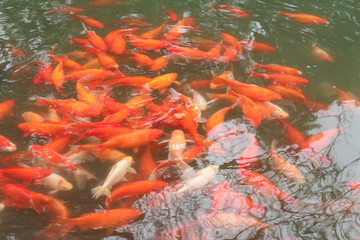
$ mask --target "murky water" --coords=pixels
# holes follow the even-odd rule
[[[234,111],[227,115],[223,133],[213,139],[227,152],[223,157],[207,152],[190,164],[196,169],[201,169],[211,164],[219,165],[218,182],[227,180],[232,188],[265,208],[266,214],[252,217],[270,227],[265,231],[253,229],[227,231],[218,228],[212,233],[215,239],[356,239],[359,234],[360,199],[353,198],[346,185],[351,181],[360,181],[360,109],[352,110],[339,105],[332,85],[360,97],[360,47],[360,2],[354,0],[280,1],[243,0],[234,2],[200,1],[131,0],[106,7],[87,7],[88,1],[32,1],[2,0],[0,6],[0,103],[10,98],[15,100],[15,114],[5,119],[0,125],[0,134],[11,139],[18,147],[19,151],[26,150],[30,144],[42,144],[47,141],[38,137],[22,137],[23,133],[16,126],[22,122],[21,113],[28,110],[35,111],[39,110],[29,98],[35,95],[46,96],[52,93],[57,96],[53,87],[31,84],[37,70],[32,68],[24,74],[12,72],[22,64],[31,64],[35,59],[51,63],[46,54],[54,44],[59,44],[57,54],[65,53],[77,49],[69,43],[70,36],[83,37],[80,33],[83,29],[80,23],[71,19],[68,15],[54,14],[46,16],[42,14],[47,10],[63,6],[84,7],[84,15],[97,19],[106,27],[95,32],[101,36],[119,27],[113,23],[124,18],[140,18],[158,27],[166,18],[163,7],[173,10],[180,16],[187,10],[196,21],[196,27],[204,32],[186,34],[182,41],[191,47],[191,39],[198,37],[215,41],[220,41],[220,33],[225,32],[243,40],[265,43],[277,48],[276,52],[264,54],[253,54],[251,58],[260,63],[273,63],[295,67],[303,72],[303,77],[310,81],[302,89],[307,98],[329,106],[330,110],[311,113],[305,109],[288,101],[280,101],[279,105],[290,114],[289,120],[306,138],[332,128],[344,127],[343,132],[336,137],[325,151],[325,155],[332,161],[330,167],[314,168],[301,161],[301,156],[286,144],[280,125],[273,121],[265,121],[256,128],[243,120],[241,111]],[[202,214],[211,212],[211,190],[204,189],[169,205],[163,204],[155,211],[150,211],[147,206],[148,197],[138,200],[133,206],[145,212],[144,216],[124,229],[118,229],[109,236],[105,231],[83,231],[73,230],[63,239],[154,239],[166,231],[179,225],[189,223],[189,228],[205,238],[209,239],[202,229],[190,224]],[[267,177],[279,188],[293,197],[302,201],[299,207],[294,208],[281,201],[269,199],[254,191],[237,173],[236,160],[251,140],[242,133],[245,128],[256,138],[260,145],[259,157],[260,166],[250,169]],[[0,239],[34,239],[36,233],[48,225],[50,218],[30,210],[5,209],[0,215]],[[104,209],[103,199],[93,200],[90,191],[98,182],[90,181],[84,191],[75,190],[55,194],[69,209],[73,218],[86,213]],[[220,72],[230,69],[228,64],[176,61],[169,64],[164,73],[177,72],[180,80],[210,79],[211,71]],[[301,185],[289,181],[275,170],[269,161],[271,142],[275,139],[278,143],[277,153],[298,167],[306,175],[307,182]],[[276,15],[278,11],[313,14],[331,21],[328,25],[307,26]],[[224,12],[212,11],[212,4],[228,4],[240,7],[250,14],[250,18],[233,18]],[[249,79],[245,73],[248,60],[233,63],[236,78],[245,82],[263,85],[264,81],[257,79]],[[311,56],[311,46],[314,42],[335,58],[333,63],[317,61]],[[153,77],[158,75],[136,67],[135,63],[124,63],[119,68],[127,75],[143,75]],[[27,58],[21,59],[12,57],[4,47],[6,41],[24,50]],[[100,171],[96,163],[90,163],[85,166],[102,180],[112,166],[105,163]],[[202,115],[208,117],[217,110],[229,104],[219,101]],[[70,97],[76,97],[74,85],[69,84],[63,87]],[[174,184],[173,176],[177,170],[165,172],[164,179]],[[158,150],[158,156],[152,156],[157,160],[163,160],[167,157]],[[204,135],[203,124],[199,125],[199,133]],[[141,155],[131,153],[138,160]],[[150,53],[154,58],[160,54]],[[232,135],[225,130],[233,130]],[[41,192],[42,188],[34,188]],[[205,95],[205,90],[199,92]]]

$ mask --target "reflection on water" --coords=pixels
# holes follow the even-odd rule
[[[196,28],[204,31],[188,34],[180,41],[191,48],[195,38],[219,42],[221,32],[229,33],[241,40],[261,42],[276,47],[277,52],[250,55],[256,62],[266,64],[274,63],[298,68],[310,82],[301,89],[308,99],[327,105],[330,109],[311,112],[299,104],[284,100],[278,103],[291,116],[287,121],[294,126],[307,138],[331,129],[342,129],[331,137],[325,148],[318,151],[300,151],[288,143],[281,124],[273,120],[263,121],[259,127],[254,127],[242,118],[243,113],[236,109],[229,112],[223,125],[210,140],[217,144],[189,164],[197,171],[211,165],[219,165],[220,169],[212,186],[221,186],[226,180],[232,193],[224,190],[224,195],[234,197],[234,203],[228,200],[216,215],[209,215],[213,210],[214,189],[207,187],[183,196],[176,201],[162,191],[129,201],[119,201],[119,206],[138,208],[145,215],[125,228],[116,228],[114,233],[110,234],[103,230],[82,232],[75,228],[66,235],[65,239],[157,239],[173,239],[177,237],[183,239],[356,239],[360,235],[359,228],[360,204],[359,193],[346,186],[351,182],[360,182],[360,107],[340,102],[332,85],[360,97],[359,79],[360,49],[357,44],[360,40],[360,3],[354,0],[338,1],[319,0],[315,1],[244,1],[233,3],[250,14],[250,18],[232,18],[225,12],[212,10],[212,4],[223,4],[216,1],[185,1],[177,2],[146,0],[120,2],[108,7],[89,7],[86,0],[76,1],[23,1],[5,0],[0,2],[0,103],[10,98],[15,100],[14,116],[9,116],[0,125],[0,134],[15,142],[19,151],[26,151],[31,144],[44,145],[47,141],[39,137],[22,137],[23,133],[16,126],[23,122],[20,113],[39,110],[31,99],[35,95],[46,96],[57,93],[51,86],[35,86],[32,81],[37,72],[33,60],[39,60],[50,63],[50,59],[46,54],[54,44],[60,44],[56,52],[60,55],[77,49],[69,43],[70,37],[84,37],[81,33],[83,27],[65,14],[43,15],[45,11],[58,7],[73,6],[85,8],[87,16],[100,20],[106,27],[95,32],[101,36],[119,27],[112,23],[125,18],[137,18],[147,21],[150,25],[146,30],[160,25],[166,18],[162,7],[173,10],[180,16],[189,10],[196,23]],[[0,215],[0,239],[29,239],[49,224],[50,216],[37,214],[31,210],[17,210],[6,208]],[[184,80],[191,81],[211,78],[211,72],[220,73],[229,69],[229,64],[175,59],[163,73],[177,72],[179,82]],[[71,217],[77,217],[86,213],[104,210],[104,199],[92,200],[90,191],[99,181],[92,180],[87,185],[86,189],[57,193],[56,197],[69,208]],[[306,183],[300,184],[293,182],[277,171],[270,161],[272,140],[277,142],[275,152],[290,163],[296,166],[306,179]],[[324,26],[307,26],[276,15],[280,11],[313,14],[327,19],[331,24]],[[246,76],[249,61],[246,55],[243,60],[233,63],[235,78],[241,81],[263,86],[266,81]],[[175,185],[180,182],[179,171],[175,166],[164,170],[161,179],[170,184],[164,191],[173,192],[182,186]],[[135,64],[124,60],[119,68],[128,76],[139,75],[154,77],[158,74],[137,68]],[[238,173],[238,166],[245,167],[267,178],[271,182],[264,184],[252,183]],[[317,61],[311,55],[311,46],[315,42],[335,58],[333,63]],[[239,211],[242,201],[233,195],[239,194],[265,209],[265,213]],[[95,163],[87,163],[86,167],[102,180],[111,168],[111,164],[104,164],[102,169]],[[155,160],[167,159],[167,143],[154,147],[153,156]],[[201,114],[206,119],[222,107],[229,106],[227,102],[217,101]],[[26,58],[13,57],[5,44],[10,44],[25,51]],[[118,88],[112,97],[124,101],[131,95],[128,88]],[[279,195],[278,189],[299,201],[295,204],[286,202]],[[64,91],[71,97],[76,97],[75,87],[66,84]],[[197,129],[201,135],[205,134],[202,122]],[[135,159],[140,159],[142,150],[137,153],[132,153]],[[240,213],[252,220],[233,217]],[[199,89],[200,94],[205,96],[209,89]],[[156,53],[149,53],[152,59],[161,55]],[[219,154],[216,148],[222,148],[226,154]],[[45,193],[39,186],[32,189]],[[173,130],[166,130],[169,136]],[[250,154],[245,157],[244,151]]]

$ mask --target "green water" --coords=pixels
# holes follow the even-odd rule
[[[267,177],[278,187],[293,196],[310,204],[297,211],[286,210],[280,203],[270,203],[257,198],[248,186],[240,182],[236,172],[237,166],[233,157],[241,154],[248,141],[245,136],[223,137],[219,142],[228,153],[224,158],[206,153],[192,164],[193,168],[200,169],[211,164],[221,165],[217,181],[228,180],[232,188],[255,200],[259,201],[266,207],[267,213],[258,220],[271,226],[271,234],[249,230],[237,234],[235,239],[355,239],[359,234],[360,214],[359,207],[349,209],[331,208],[321,204],[330,201],[351,203],[346,185],[349,181],[360,181],[360,115],[338,105],[332,86],[336,86],[360,98],[360,2],[355,0],[260,1],[256,0],[230,1],[191,1],[139,0],[120,3],[107,7],[87,7],[88,1],[59,1],[1,0],[0,5],[0,103],[10,98],[15,100],[15,114],[5,119],[0,125],[0,134],[10,138],[18,147],[19,151],[26,150],[29,145],[46,143],[44,139],[33,137],[23,138],[16,125],[22,123],[21,113],[25,111],[38,111],[30,97],[35,95],[46,96],[51,93],[57,96],[53,87],[31,84],[37,70],[32,68],[24,74],[14,76],[10,73],[22,64],[31,64],[35,59],[50,63],[50,59],[44,55],[55,44],[59,44],[56,54],[66,53],[77,49],[69,43],[70,37],[85,37],[79,33],[83,30],[82,24],[66,15],[56,14],[44,16],[44,11],[58,7],[69,6],[86,8],[84,15],[101,21],[106,27],[95,32],[101,36],[117,28],[112,22],[125,18],[138,18],[158,27],[166,18],[162,7],[175,11],[180,16],[186,11],[190,11],[198,29],[204,30],[204,33],[187,33],[181,41],[188,43],[195,36],[219,42],[222,31],[241,39],[265,43],[277,48],[276,52],[264,54],[253,54],[252,59],[263,64],[274,63],[293,67],[302,71],[304,76],[310,83],[302,88],[308,99],[328,105],[333,113],[310,113],[286,101],[279,104],[290,113],[289,122],[298,128],[306,138],[329,129],[346,126],[344,133],[338,136],[325,153],[333,161],[330,167],[312,170],[297,162],[293,151],[287,148],[280,127],[272,121],[262,123],[258,128],[244,122],[239,111],[234,111],[231,116],[227,115],[226,127],[230,129],[239,126],[245,127],[258,139],[260,146],[260,167],[252,169]],[[210,194],[205,192],[190,196],[168,208],[153,212],[146,212],[144,218],[133,223],[125,230],[117,229],[110,238],[104,231],[71,231],[64,239],[154,239],[163,232],[181,223],[190,222],[203,213],[211,211]],[[34,235],[49,224],[49,217],[35,214],[32,210],[17,211],[7,208],[0,216],[0,239],[34,239]],[[307,183],[301,186],[290,182],[273,170],[268,162],[270,144],[274,138],[284,145],[279,150],[282,156],[297,164],[306,175]],[[170,64],[162,73],[177,72],[180,80],[210,79],[212,70],[218,72],[230,69],[228,64],[177,61]],[[90,191],[97,183],[92,181],[85,191],[75,190],[55,195],[70,209],[72,218],[103,208],[103,200],[91,200]],[[330,20],[329,25],[307,26],[276,15],[277,11],[312,14]],[[226,4],[240,7],[251,15],[246,19],[232,18],[224,12],[213,12],[212,4]],[[333,63],[317,61],[311,56],[311,46],[315,42],[335,59]],[[247,82],[263,84],[259,79],[248,79],[245,74],[248,61],[234,62],[234,71],[237,79]],[[133,63],[123,63],[119,68],[127,75],[144,75],[153,77],[158,74],[136,68]],[[23,50],[27,57],[23,59],[13,58],[4,47],[6,41]],[[220,108],[229,104],[220,102],[202,114],[207,117]],[[67,85],[63,89],[74,98],[76,93],[73,85]],[[103,173],[96,172],[99,177],[105,177],[110,165],[104,165]],[[214,239],[226,239],[231,237],[220,231]],[[90,170],[97,171],[96,165],[89,164]],[[198,131],[203,132],[201,123]],[[354,199],[353,203],[358,204],[359,200]],[[143,208],[140,201],[137,206]]]

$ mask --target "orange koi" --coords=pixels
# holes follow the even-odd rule
[[[186,21],[188,16],[188,13],[186,12],[181,20],[172,27],[168,32],[165,37],[166,40],[171,41],[175,40],[179,38],[186,32],[187,32],[188,28],[186,25]]]
[[[71,13],[71,17],[74,19],[78,19],[79,20],[88,26],[92,27],[93,28],[104,28],[104,25],[96,20],[90,18],[85,16],[81,16],[74,13]]]
[[[105,150],[102,150],[96,147],[92,148],[88,148],[85,150],[89,152],[94,156],[102,161],[107,162],[114,163],[114,164],[118,162],[122,159],[127,156],[126,154],[116,149],[113,149],[109,148]]]
[[[150,69],[151,71],[158,72],[162,70],[166,67],[171,56],[172,55],[165,55],[160,57],[159,57],[155,59],[150,67]]]
[[[53,70],[53,68],[49,65],[43,62],[39,61],[35,61],[40,68],[41,66],[41,70],[38,73],[36,77],[33,79],[33,83],[37,84],[38,83],[43,82],[43,81],[49,84],[51,83],[51,78]]]
[[[210,85],[213,80],[197,80],[195,81],[189,82],[187,83],[192,89],[197,90],[206,88],[210,87]],[[177,91],[182,92],[184,91],[184,87],[182,86],[178,88]]]
[[[102,52],[99,52],[96,54],[100,63],[104,68],[109,69],[118,69],[119,67],[119,66],[115,60],[115,59],[106,54]]]
[[[152,141],[154,141],[162,135],[163,131],[158,129],[143,129],[139,130],[135,130],[131,132],[123,134],[118,135],[111,138],[102,144],[96,145],[82,145],[83,148],[96,147],[103,148],[134,148],[143,146],[148,144]]]
[[[115,209],[113,210],[104,211],[93,213],[89,213],[81,216],[77,218],[67,218],[61,219],[53,223],[46,229],[42,232],[42,236],[46,239],[58,239],[65,235],[69,231],[74,227],[79,226],[82,231],[89,229],[109,229],[109,232],[113,230],[116,227],[121,227],[126,225],[140,216],[143,212],[133,209]]]
[[[103,39],[93,31],[89,31],[89,30],[85,28],[85,31],[88,37],[90,44],[102,51],[105,52],[107,51],[107,47]]]
[[[219,59],[219,61],[223,62],[228,63],[232,61],[236,61],[235,59],[237,56],[238,51],[236,50],[238,49],[237,44],[233,44],[233,45],[227,48],[227,49]]]
[[[291,75],[279,74],[263,74],[255,72],[249,71],[247,71],[247,75],[252,77],[261,78],[267,80],[268,80],[273,84],[286,85],[284,86],[291,85],[299,85],[308,83],[309,81],[306,79]]]
[[[242,46],[255,53],[263,53],[272,52],[276,51],[276,48],[273,47],[266,44],[254,42],[250,42],[242,41],[240,43]]]
[[[273,64],[263,65],[257,63],[250,67],[253,68],[261,69],[275,73],[283,74],[296,75],[301,75],[302,73],[302,72],[296,69],[284,66]]]
[[[130,42],[133,46],[138,48],[144,52],[149,51],[147,50],[152,50],[159,53],[160,49],[168,47],[171,43],[167,41],[161,40],[152,39],[143,37],[137,36],[130,34],[129,36],[129,40]]]
[[[284,16],[300,23],[302,23],[308,25],[323,24],[327,24],[330,22],[324,19],[313,15],[303,14],[287,13],[283,12],[280,12],[276,15],[280,16]]]
[[[258,85],[248,84],[242,83],[234,80],[232,76],[229,78],[223,78],[219,76],[212,74],[213,78],[212,83],[210,86],[212,89],[227,86],[232,88],[237,92],[253,100],[260,101],[280,100],[282,98],[280,94],[274,92],[268,89],[257,86]]]
[[[312,55],[317,59],[326,61],[331,62],[335,61],[333,59],[328,53],[321,49],[314,43],[312,46]]]
[[[156,39],[160,37],[162,33],[162,31],[167,24],[167,20],[165,20],[160,26],[154,29],[148,31],[140,35],[142,37],[148,38],[151,39]]]
[[[14,106],[15,105],[14,100],[7,100],[7,101],[0,103],[0,121],[9,115],[13,113],[13,110],[12,110]]]
[[[212,5],[213,8],[219,10],[217,9],[229,11],[233,17],[240,18],[248,18],[249,16],[249,14],[243,11],[238,8],[232,6],[224,5]]]
[[[224,121],[224,118],[227,112],[229,112],[232,108],[233,110],[233,106],[229,106],[231,107],[226,107],[219,110],[209,117],[206,123],[205,124],[205,130],[208,136],[212,136],[216,135],[217,131]]]
[[[135,61],[138,65],[138,67],[148,67],[152,66],[154,62],[151,58],[144,54],[139,53],[134,51],[132,51],[133,56],[134,54],[134,59]]]
[[[176,80],[177,76],[177,74],[175,73],[170,73],[162,75],[161,75],[155,78],[151,81],[147,83],[146,84],[145,86],[152,89],[163,89],[168,87]]]
[[[351,109],[356,107],[359,106],[360,106],[360,101],[355,98],[355,97],[350,94],[346,93],[338,88],[337,87],[333,87],[336,91],[339,97],[339,99],[340,103],[345,105],[346,106]]]
[[[138,28],[131,28],[127,29],[119,29],[112,31],[105,36],[104,41],[109,50],[110,49],[111,49],[115,38],[119,35],[124,36],[122,35],[129,34],[135,32],[139,30]]]
[[[164,7],[164,12],[165,10],[166,14],[168,14],[170,20],[173,21],[177,21],[177,17],[176,13],[175,13],[172,11],[165,8]]]
[[[142,176],[144,179],[148,179],[150,175],[156,167],[156,164],[153,159],[151,154],[151,150],[149,144],[146,148],[146,149],[142,155],[139,164],[139,172]]]
[[[69,128],[68,126],[62,123],[52,123],[42,122],[40,123],[36,122],[32,122],[30,123],[23,123],[18,125],[19,129],[25,132],[24,137],[31,135],[37,135],[46,137],[50,138],[54,138],[58,136],[60,136],[66,133]]]
[[[129,77],[124,77],[111,80],[105,83],[106,86],[116,85],[120,86],[127,85],[127,86],[142,87],[146,84],[152,81],[153,79],[149,77],[143,76],[127,76]]]
[[[235,43],[236,47],[236,49],[241,55],[243,52],[242,47],[240,43],[236,38],[229,34],[225,33],[221,33],[221,37],[223,38],[225,44],[229,45],[230,46],[234,45]]]
[[[293,126],[289,123],[283,120],[279,119],[277,120],[283,127],[284,132],[287,140],[290,144],[294,144],[298,146],[299,148],[305,141],[305,140],[302,134]]]
[[[123,36],[121,35],[117,35],[112,42],[111,47],[109,50],[110,52],[115,54],[120,55],[124,53],[126,49],[126,42]]]
[[[84,69],[80,70],[76,70],[66,75],[65,80],[67,81],[69,80],[76,81],[81,78],[85,76],[91,76],[98,79],[105,79],[107,78],[116,76],[116,72],[113,72],[109,70],[101,69]]]
[[[195,60],[205,60],[212,61],[213,59],[213,57],[207,52],[202,51],[194,48],[184,47],[168,47],[166,50],[174,55],[188,59]]]
[[[50,148],[57,152],[60,152],[70,145],[71,141],[73,137],[73,135],[67,135],[57,138],[49,143],[45,144],[44,146],[48,148]]]
[[[62,95],[65,93],[59,89],[65,82],[65,75],[63,69],[63,62],[60,62],[55,68],[52,73],[51,78],[52,84],[54,84],[57,91]]]
[[[343,132],[343,128],[338,128],[334,129],[330,129],[315,135],[309,138],[305,141],[302,143],[301,148],[302,150],[306,149],[310,149],[314,152],[317,153],[319,152],[328,146],[333,141],[336,136]]]
[[[272,86],[268,86],[267,88],[273,91],[278,93],[284,98],[292,100],[298,102],[302,102],[306,101],[306,97],[302,94],[297,91],[283,86],[278,86],[274,85]]]
[[[89,117],[96,116],[100,114],[100,111],[94,107],[86,103],[79,101],[74,100],[76,99],[58,100],[51,100],[35,96],[36,98],[36,104],[39,106],[50,106],[57,111],[62,114],[67,115],[83,117]]]
[[[161,181],[157,181],[143,180],[145,181],[140,181],[128,183],[123,184],[112,191],[110,197],[108,197],[105,201],[105,205],[108,210],[108,208],[110,203],[115,201],[120,198],[131,197],[137,196],[139,197],[141,196],[168,186],[168,183]]]

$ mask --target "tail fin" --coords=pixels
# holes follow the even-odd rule
[[[248,54],[250,68],[256,68],[256,64],[257,65],[259,64],[253,60],[250,56],[250,54]]]
[[[52,223],[48,227],[41,231],[37,234],[38,238],[39,239],[56,240],[61,238],[62,237],[74,227],[74,224],[70,221],[71,220],[66,218],[64,219],[59,219],[59,220]]]
[[[105,196],[110,197],[111,193],[110,190],[101,186],[97,186],[99,187],[96,187],[91,190],[93,195],[93,198],[97,199],[98,198],[103,195],[107,195]]]
[[[212,76],[213,78],[211,83],[210,86],[211,89],[218,89],[225,88],[226,86],[226,80],[218,76],[216,76],[212,71]]]

